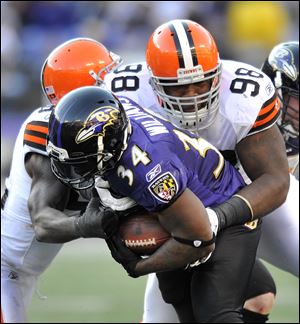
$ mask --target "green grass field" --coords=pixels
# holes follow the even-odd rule
[[[28,321],[32,323],[100,323],[104,322],[113,323],[138,323],[142,318],[144,288],[146,283],[146,277],[134,279],[127,276],[124,269],[112,260],[106,247],[100,240],[94,239],[86,240],[82,239],[65,245],[53,263],[40,280],[39,290],[42,295],[46,295],[48,299],[41,299],[35,294],[30,308]],[[267,265],[271,271],[277,284],[277,299],[268,323],[299,323],[299,281],[291,275]]]

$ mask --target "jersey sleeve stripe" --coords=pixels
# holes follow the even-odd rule
[[[275,106],[276,102],[278,99],[279,98],[275,98],[271,103],[261,109],[259,113],[259,116],[263,115],[267,113]]]
[[[33,120],[35,121],[31,121],[26,125],[35,125],[39,126],[48,127],[48,122],[40,121]]]
[[[24,140],[23,144],[25,145],[25,144],[33,148],[46,152],[46,146],[44,145],[38,144],[34,142],[30,141]]]
[[[46,148],[46,138],[44,138],[40,137],[27,134],[24,134],[24,144],[26,140],[28,142],[30,142],[26,144],[30,145],[30,143],[34,143],[45,146]]]
[[[267,124],[268,122],[273,120],[274,119],[278,120],[277,119],[279,115],[279,110],[278,110],[274,108],[271,113],[267,115],[264,119],[258,121],[257,120],[253,126],[253,128],[255,128],[262,125]],[[275,117],[277,118],[274,118]]]
[[[46,139],[48,132],[48,122],[40,121],[30,121],[26,126],[24,133],[23,144],[27,144],[29,146],[40,149],[45,151],[46,143]]]
[[[26,126],[26,130],[31,130],[46,134],[48,133],[48,127],[46,126],[42,126],[30,124],[27,124]]]
[[[254,124],[256,125],[255,127],[253,126],[249,132],[248,135],[251,135],[267,129],[274,125],[275,124],[277,120],[280,115],[280,110],[276,111],[275,112],[275,116],[268,121],[264,120],[263,123],[258,125],[258,122]]]
[[[280,104],[278,98],[277,98],[273,101],[272,102],[271,107],[270,109],[270,105],[264,106],[266,107],[262,109],[257,118],[253,126],[253,128],[255,128],[269,122],[271,120],[275,117],[277,118],[279,114],[280,109]],[[263,114],[261,113],[264,112]]]
[[[31,135],[39,138],[46,139],[48,132],[44,133],[39,132],[34,130],[26,130],[25,128],[24,136],[27,135]]]

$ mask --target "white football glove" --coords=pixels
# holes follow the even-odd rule
[[[131,208],[137,205],[135,201],[132,199],[128,197],[117,198],[113,197],[109,189],[110,187],[108,181],[106,181],[99,177],[98,176],[95,180],[95,187],[97,191],[103,205],[103,206],[108,207],[116,211],[123,211]]]

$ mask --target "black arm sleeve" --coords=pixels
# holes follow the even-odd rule
[[[219,219],[219,230],[235,225],[241,225],[247,222],[252,220],[252,214],[251,210],[245,201],[238,196],[234,196],[225,202],[219,205],[214,207],[209,207],[215,211]]]

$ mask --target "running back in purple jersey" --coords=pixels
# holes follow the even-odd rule
[[[212,206],[220,204],[228,199],[245,185],[244,180],[235,168],[223,158],[222,154],[212,145],[202,138],[198,138],[189,132],[178,129],[169,122],[147,111],[128,98],[124,97],[119,97],[124,107],[132,125],[132,133],[126,150],[114,170],[107,174],[106,177],[114,191],[125,196],[132,198],[140,205],[151,211],[159,210],[175,200],[188,187],[202,202],[206,206]]]

